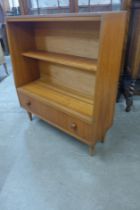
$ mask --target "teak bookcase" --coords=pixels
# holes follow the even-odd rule
[[[21,106],[25,108],[31,119],[33,113],[48,122],[89,145],[90,154],[93,154],[94,147],[97,141],[104,141],[105,134],[112,124],[119,76],[125,34],[126,16],[126,12],[112,12],[108,13],[59,15],[54,15],[34,17],[30,16],[12,17],[7,19],[7,25],[10,48],[14,72],[15,83],[19,99]]]

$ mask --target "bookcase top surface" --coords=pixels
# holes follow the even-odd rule
[[[126,11],[115,11],[111,12],[105,12],[83,13],[74,13],[60,14],[42,15],[37,16],[33,15],[16,16],[8,17],[6,18],[7,22],[39,22],[43,21],[47,22],[52,21],[99,21],[101,20],[103,16],[110,14],[114,15],[115,14],[126,13]]]

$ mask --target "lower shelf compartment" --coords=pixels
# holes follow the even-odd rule
[[[50,106],[56,108],[54,109],[60,110],[69,115],[72,116],[78,117],[80,119],[89,123],[91,123],[93,118],[93,102],[88,100],[89,101],[87,101],[81,97],[74,96],[74,94],[69,94],[63,90],[64,91],[55,88],[52,86],[48,84],[48,85],[40,80],[37,80],[19,88],[18,89],[18,93],[23,93],[28,96],[31,96],[39,101],[40,101]],[[31,102],[26,102],[29,103]]]
[[[36,115],[42,119],[46,121],[50,124],[71,135],[75,137],[85,143],[89,145],[91,144],[92,138],[91,139],[93,128],[93,124],[91,124],[84,122],[76,117],[71,116],[59,110],[55,109],[55,108],[44,103],[40,101],[32,96],[27,95],[27,94],[20,91],[19,91],[18,95],[19,95],[20,102],[22,107],[26,109],[29,113],[32,113]]]

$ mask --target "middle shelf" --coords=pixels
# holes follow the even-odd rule
[[[91,72],[96,72],[97,70],[97,59],[92,59],[86,58],[70,55],[55,53],[44,51],[34,50],[36,51],[30,51],[22,53],[23,56],[30,58],[38,59],[39,60],[46,61],[59,64],[62,65],[68,66],[80,69]]]

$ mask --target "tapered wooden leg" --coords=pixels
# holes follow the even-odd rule
[[[5,69],[5,73],[8,75],[9,75],[7,67],[7,64],[5,62],[3,65]]]
[[[30,121],[32,121],[32,113],[31,112],[27,112],[27,113],[29,117]]]
[[[101,143],[104,143],[105,141],[105,134],[104,134],[101,139]]]
[[[95,149],[95,145],[89,145],[89,155],[92,156],[94,155]]]

